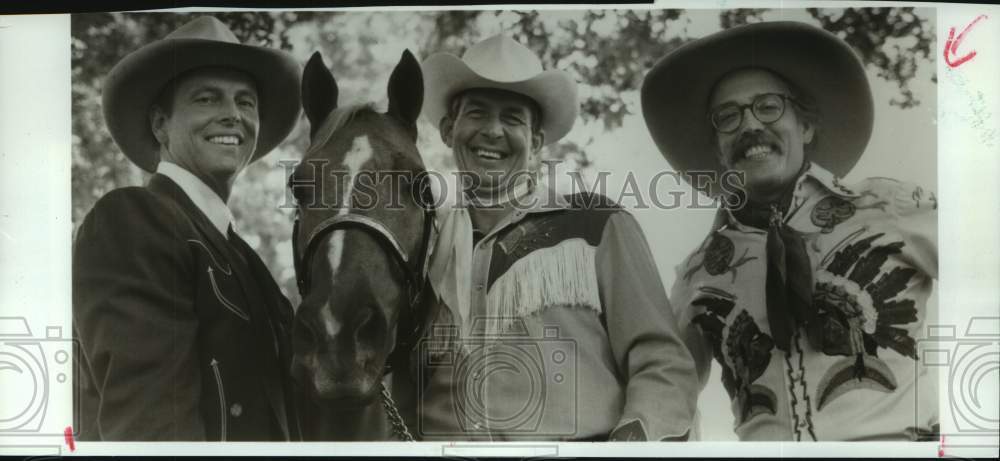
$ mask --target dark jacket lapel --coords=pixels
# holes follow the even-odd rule
[[[256,355],[263,360],[261,370],[281,370],[282,366],[273,346],[276,340],[276,332],[272,330],[271,321],[264,303],[271,298],[263,296],[250,268],[250,258],[257,257],[256,253],[248,254],[235,247],[240,243],[230,243],[226,236],[220,233],[206,216],[177,184],[166,176],[155,174],[151,177],[148,187],[153,192],[170,198],[188,213],[199,233],[205,237],[213,248],[228,259],[239,282],[251,311],[251,324],[254,330]],[[289,435],[288,423],[284,400],[284,394],[280,373],[265,373],[266,381],[265,390],[280,427],[286,439]]]
[[[216,252],[226,255],[228,259],[232,262],[231,249],[224,235],[220,234],[209,219],[174,181],[161,174],[154,174],[148,184],[149,190],[159,195],[167,197],[178,204],[187,214],[201,235],[205,237]]]

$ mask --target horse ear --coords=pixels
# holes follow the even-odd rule
[[[422,108],[424,87],[422,73],[419,63],[409,50],[404,50],[400,60],[391,75],[388,86],[389,107],[388,112],[415,128],[417,118]]]
[[[310,58],[304,70],[302,81],[302,103],[304,111],[310,123],[310,136],[313,136],[327,115],[336,108],[339,91],[335,80],[331,72],[327,69],[319,52],[314,52]]]

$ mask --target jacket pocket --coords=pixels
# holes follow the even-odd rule
[[[229,311],[243,320],[249,322],[249,315],[244,311],[226,298],[222,293],[218,285],[215,275],[215,272],[210,265],[207,270],[214,294],[222,305]]]
[[[219,367],[219,362],[214,358],[210,361],[217,387],[219,398],[221,430],[221,441],[226,441],[227,435],[227,407],[225,395],[225,391]]]

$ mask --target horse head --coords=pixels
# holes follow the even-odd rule
[[[381,390],[380,383],[392,353],[415,331],[419,318],[414,312],[423,287],[432,216],[426,172],[416,145],[417,134],[416,121],[422,106],[423,84],[420,67],[411,52],[405,50],[388,83],[388,112],[378,113],[370,103],[337,108],[338,86],[318,53],[313,55],[304,70],[302,84],[303,107],[310,124],[310,148],[288,181],[299,208],[293,239],[297,276],[303,300],[296,313],[293,334],[293,375],[303,388],[312,390],[319,399],[350,405],[371,403]]]

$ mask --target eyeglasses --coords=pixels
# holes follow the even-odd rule
[[[785,99],[795,102],[793,98],[787,95],[775,93],[767,93],[756,96],[750,104],[725,103],[710,114],[711,123],[719,133],[727,134],[735,132],[742,125],[745,109],[749,108],[756,119],[765,124],[773,123],[782,117],[786,107]]]

